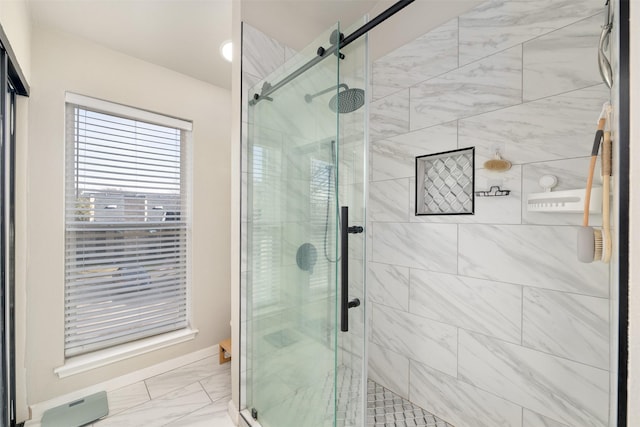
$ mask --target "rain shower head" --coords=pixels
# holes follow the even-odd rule
[[[314,98],[332,91],[338,88],[338,89],[343,88],[344,90],[334,95],[329,102],[329,108],[333,111],[341,114],[348,113],[355,111],[364,105],[365,99],[365,93],[363,89],[355,88],[350,88],[345,84],[339,84],[339,85],[328,88],[312,95],[308,94],[305,95],[305,101],[310,104]]]
[[[363,106],[365,101],[365,93],[363,89],[355,88],[347,89],[333,96],[329,102],[329,108],[333,111],[343,114],[355,111]]]

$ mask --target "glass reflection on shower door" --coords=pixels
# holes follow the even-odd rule
[[[338,115],[327,106],[338,90],[338,57],[331,55],[265,99],[249,107],[248,162],[248,206],[247,265],[245,309],[246,345],[246,407],[263,427],[328,427],[336,424],[337,297],[338,229],[336,190],[339,185],[339,163]],[[278,70],[250,90],[249,94],[260,93],[264,83],[275,84],[315,56],[318,46],[329,47],[330,34],[338,28],[337,24]]]

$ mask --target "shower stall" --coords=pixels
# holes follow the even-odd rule
[[[618,341],[617,251],[611,264],[577,262],[575,240],[583,213],[567,208],[540,206],[538,200],[584,190],[597,120],[604,102],[614,104],[614,117],[609,124],[614,140],[613,217],[618,209],[616,122],[618,65],[615,22],[609,47],[601,25],[612,22],[617,1],[605,8],[601,0],[521,1],[472,1],[464,12],[442,17],[419,36],[372,58],[366,19],[346,29],[335,23],[305,48],[296,51],[243,22],[242,248],[239,357],[241,425],[276,427],[452,426],[459,427],[617,427]],[[497,157],[505,160],[499,171],[483,165]],[[592,226],[602,224],[602,210],[591,211]],[[601,77],[598,65],[610,62],[611,70]]]
[[[366,180],[365,93],[366,37],[341,48],[345,33],[336,25],[249,91],[247,162],[247,260],[245,314],[246,324],[245,385],[248,414],[264,427],[294,425],[333,426],[341,416],[343,425],[362,425],[366,397],[364,308],[365,239],[364,235]]]

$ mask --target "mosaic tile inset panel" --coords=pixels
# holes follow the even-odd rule
[[[474,147],[416,157],[416,215],[474,214]]]

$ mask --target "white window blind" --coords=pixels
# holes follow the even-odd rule
[[[143,121],[131,116],[137,110],[74,95],[67,100],[66,113],[66,201],[65,216],[66,238],[65,269],[65,356],[69,357],[180,329],[187,327],[187,266],[188,214],[185,147],[190,124],[176,128],[181,121],[142,111]]]

